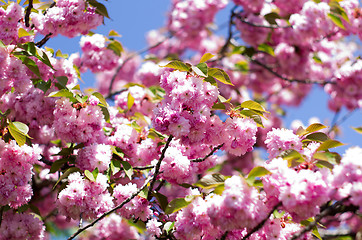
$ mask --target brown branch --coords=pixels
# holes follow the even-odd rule
[[[212,155],[213,155],[213,153],[220,149],[224,144],[222,144],[214,148],[213,149],[213,150],[203,158],[199,158],[191,160],[189,161],[194,162],[202,162],[206,160],[206,159]]]
[[[49,40],[52,34],[53,33],[50,33],[45,36],[44,37],[44,38],[36,43],[35,44],[36,46],[40,48],[41,47]]]
[[[152,193],[154,186],[155,183],[158,175],[160,171],[160,169],[161,163],[165,156],[166,151],[169,146],[170,142],[172,141],[173,137],[174,136],[170,135],[167,141],[165,146],[162,150],[161,155],[155,167],[155,170],[154,175],[150,184],[150,186],[148,192],[149,192],[148,199],[149,201],[152,197]]]
[[[287,78],[276,72],[272,69],[259,61],[251,58],[250,59],[249,57],[250,61],[263,68],[277,77],[288,82],[295,82],[305,84],[319,84],[323,85],[330,84],[335,84],[335,82],[325,81],[322,82],[310,80],[308,79],[301,80],[303,79],[291,79]]]
[[[33,7],[33,0],[29,0],[29,2],[28,0],[29,4],[27,8],[26,7],[25,20],[25,26],[28,27],[30,26],[29,20],[30,22],[30,17],[31,11]]]
[[[160,41],[153,45],[138,51],[126,58],[121,65],[117,67],[113,76],[110,83],[108,90],[108,94],[106,98],[107,99],[111,98],[114,94],[112,92],[112,88],[116,78],[118,74],[127,62],[137,56],[147,52],[152,49],[157,47],[163,43],[168,39],[169,39],[174,35],[170,34],[166,38],[161,41]]]
[[[257,24],[250,22],[249,22],[244,19],[239,15],[236,15],[237,19],[241,21],[241,22],[254,27],[265,28],[274,29],[289,28],[293,28],[293,26],[291,25],[286,26],[272,25],[265,25]]]
[[[274,205],[274,207],[263,220],[251,230],[247,233],[248,234],[244,236],[242,240],[246,240],[248,238],[254,233],[263,227],[266,222],[277,208],[282,205],[280,201],[275,207]]]
[[[219,53],[220,57],[219,57],[220,59],[224,57],[227,49],[231,41],[232,37],[232,32],[233,20],[235,16],[235,12],[234,12],[237,7],[238,6],[234,6],[231,11],[231,12],[228,25],[228,38],[227,38],[225,43],[221,49]]]

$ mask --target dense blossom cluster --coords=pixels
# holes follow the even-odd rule
[[[69,37],[74,37],[80,34],[87,34],[89,30],[93,29],[102,24],[103,17],[95,13],[95,8],[88,5],[85,0],[75,0],[71,1],[67,0],[58,0],[54,6],[48,9],[43,13],[32,13],[31,15],[32,21],[38,31],[43,35],[52,34],[53,37],[59,34]]]
[[[333,148],[341,145],[337,128],[347,117],[336,117],[329,128],[314,119],[308,127],[295,121],[289,131],[283,123],[284,106],[299,106],[311,91],[313,84],[321,86],[330,97],[328,107],[337,113],[344,109],[352,112],[362,107],[362,61],[356,56],[358,47],[345,41],[347,36],[361,37],[362,11],[358,0],[324,1],[300,0],[249,1],[243,0],[172,0],[165,28],[147,33],[148,50],[135,53],[124,50],[120,42],[115,40],[116,32],[112,30],[107,37],[90,31],[100,25],[108,14],[105,6],[97,0],[58,0],[51,3],[33,1],[1,3],[0,14],[0,240],[25,239],[46,240],[58,232],[70,233],[65,230],[79,228],[69,239],[77,237],[82,240],[121,239],[239,240],[244,239],[313,239],[321,223],[326,229],[320,235],[328,235],[331,228],[346,231],[348,236],[356,236],[361,232],[362,192],[362,149],[358,146],[347,149],[342,158]],[[80,35],[80,53],[64,54],[56,49],[45,47],[57,34],[72,38]],[[216,36],[215,16],[223,9],[229,10],[226,36]],[[96,75],[98,87],[82,91],[77,80],[87,71]]]

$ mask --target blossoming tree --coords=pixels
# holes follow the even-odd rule
[[[172,0],[165,29],[149,31],[147,50],[134,53],[125,50],[113,30],[106,36],[92,32],[109,16],[105,5],[96,0],[58,0],[53,2],[32,0],[14,2],[2,0],[0,12],[0,239],[46,239],[62,231],[68,233],[67,239],[223,239],[360,239],[362,234],[362,150],[359,146],[351,147],[341,156],[332,149],[344,144],[338,141],[338,120],[327,126],[319,122],[290,129],[283,128],[282,113],[285,106],[299,106],[315,85],[322,87],[330,97],[328,107],[337,113],[342,109],[357,110],[362,106],[362,61],[345,38],[354,35],[362,39],[362,10],[357,0],[276,0],[272,1],[218,0]],[[81,52],[67,56],[59,50],[47,47],[47,43],[59,35],[71,38],[81,35]],[[231,5],[227,36],[217,36],[211,28],[216,13]],[[78,84],[80,74],[88,70],[96,75],[98,88],[81,90]],[[357,132],[362,133],[361,127],[355,126]],[[266,160],[259,157],[263,150]]]

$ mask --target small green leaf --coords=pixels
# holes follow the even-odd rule
[[[85,176],[91,181],[94,182],[97,180],[93,177],[95,176],[92,174],[93,173],[88,170],[85,170],[84,172]]]
[[[135,99],[134,98],[129,91],[127,99],[127,106],[128,110],[130,110],[134,104]]]
[[[261,51],[265,52],[272,56],[275,56],[274,49],[270,46],[264,43],[258,46],[258,50]]]
[[[168,204],[166,209],[165,212],[167,214],[171,214],[180,210],[183,208],[187,207],[191,202],[193,200],[189,201],[188,201],[184,198],[177,198],[175,199],[174,199]]]
[[[205,77],[206,78],[208,74],[208,67],[206,63],[199,63],[198,65],[194,66],[191,67],[194,72],[198,75],[202,77]]]
[[[315,152],[313,156],[314,159],[317,159],[329,162],[330,163],[335,165],[340,163],[341,157],[338,153],[334,152]]]
[[[11,122],[10,120],[8,127],[8,129],[11,135],[15,140],[18,144],[20,146],[24,145],[26,141],[26,137],[29,135],[27,133],[29,129],[28,126],[20,122]]]
[[[41,78],[40,72],[38,67],[34,60],[30,59],[29,57],[23,56],[17,56],[17,58],[19,58],[22,62],[25,65],[37,76],[40,78]]]
[[[174,228],[175,222],[169,222],[165,223],[165,224],[163,228],[163,231],[167,233],[165,234],[169,234],[172,229]]]
[[[58,76],[60,77],[56,77],[57,83],[56,85],[60,91],[62,89],[67,89],[68,78],[65,76]]]
[[[316,151],[322,151],[327,150],[331,148],[333,148],[344,145],[344,144],[336,140],[329,139],[324,142],[318,147]]]
[[[125,173],[130,180],[132,180],[133,170],[133,169],[129,162],[123,161],[121,161],[122,167],[123,165],[123,171],[124,169]]]
[[[41,81],[38,81],[35,85],[33,81],[33,83],[35,87],[43,91],[44,93],[44,94],[50,89],[51,85],[51,80],[49,80],[46,82],[40,79],[36,79]]]
[[[206,53],[201,57],[200,62],[201,63],[203,63],[209,60],[215,56],[216,55],[214,55],[210,53]]]
[[[253,180],[257,177],[261,177],[272,173],[265,168],[261,166],[257,166],[253,168],[249,173],[246,179],[246,181],[255,181]]]
[[[329,138],[325,133],[319,132],[315,132],[310,134],[305,137],[306,140],[314,141],[323,142],[329,139]],[[304,139],[303,142],[305,141]]]
[[[96,180],[99,173],[99,171],[97,167],[92,171],[92,174],[95,180]]]
[[[112,160],[110,164],[110,167],[113,174],[115,174],[120,171],[121,167],[121,165],[120,161],[113,159]]]
[[[148,197],[148,188],[146,187],[144,187],[138,195],[139,196],[145,199],[149,198]]]
[[[210,175],[207,175],[201,178],[195,185],[196,186],[207,189],[212,188],[224,183],[225,179],[225,178],[222,174],[216,173],[214,173]]]
[[[63,165],[69,161],[69,159],[67,158],[63,158],[61,159],[60,159],[54,162],[53,163],[50,169],[50,172],[48,173],[54,173],[58,171]]]
[[[22,28],[19,28],[18,32],[18,36],[19,38],[27,36],[31,36],[35,34],[34,33],[33,31],[29,31],[29,32]]]
[[[334,165],[330,163],[327,161],[321,160],[319,160],[315,162],[315,165],[319,168],[325,168],[325,167],[329,169],[333,169]]]
[[[152,128],[149,130],[148,138],[152,138],[153,139],[158,138],[163,139],[167,136],[165,136],[161,133]]]
[[[56,57],[65,58],[65,59],[69,57],[69,55],[68,54],[64,54],[60,51],[62,50],[57,50],[55,54]]]
[[[360,127],[352,127],[350,128],[354,129],[357,133],[362,134],[362,126]]]
[[[52,190],[54,190],[59,183],[64,179],[70,175],[71,173],[75,172],[79,172],[80,170],[80,169],[76,167],[72,167],[68,169],[60,176],[60,177],[53,187]]]
[[[174,61],[173,61],[169,63],[164,66],[159,66],[161,67],[165,67],[175,69],[180,71],[184,71],[189,72],[191,68],[191,65],[190,64],[181,62],[181,61],[176,60]]]
[[[100,106],[102,112],[104,116],[105,121],[108,122],[110,121],[110,115],[108,110],[107,107],[103,106]]]
[[[51,93],[47,96],[50,97],[60,97],[73,98],[73,93],[66,89],[61,89],[61,90],[54,92]]]
[[[306,128],[306,132],[309,133],[315,132],[320,130],[326,128],[326,126],[320,123],[314,123],[312,124]]]
[[[216,79],[221,82],[225,84],[234,86],[231,82],[231,81],[228,75],[224,70],[217,68],[209,68],[208,71],[208,75],[215,78]]]
[[[102,103],[106,108],[108,105],[104,97],[101,93],[97,92],[93,92],[95,93],[92,93],[92,95],[98,98],[101,104]]]
[[[312,232],[312,234],[320,240],[322,240],[322,239],[320,235],[317,227],[315,226],[314,225]]]
[[[90,3],[89,4],[96,8],[95,12],[100,15],[110,19],[109,14],[108,16],[108,12],[106,8],[103,4],[98,2],[99,1],[93,0],[86,0]]]
[[[107,45],[107,49],[109,49],[113,51],[117,56],[121,56],[121,53],[124,51],[122,45],[119,41],[115,40],[113,40]]]
[[[240,104],[239,108],[247,108],[253,110],[257,110],[257,111],[269,113],[269,112],[264,109],[260,104],[256,102],[251,100],[247,100]]]
[[[121,37],[121,35],[117,32],[115,30],[111,30],[108,34],[108,36],[113,37]]]
[[[158,192],[156,192],[151,195],[155,196],[162,210],[165,211],[168,205],[168,200],[166,196]]]
[[[249,70],[249,63],[246,61],[240,61],[236,63],[235,66],[236,69],[244,73],[247,73]]]
[[[331,13],[328,13],[328,16],[336,26],[340,27],[341,29],[345,29],[345,28],[342,21],[340,17]]]
[[[277,14],[279,13],[274,12],[270,12],[272,13],[269,13],[265,15],[264,14],[264,18],[269,24],[273,25],[277,25],[276,19],[280,19],[281,17]]]
[[[5,48],[6,48],[6,46],[3,41],[0,40],[0,47]]]

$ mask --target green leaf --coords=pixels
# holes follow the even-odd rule
[[[117,56],[121,56],[121,53],[124,51],[122,46],[120,42],[116,40],[112,40],[107,46],[107,49],[109,49],[113,51]]]
[[[121,161],[122,167],[123,165],[123,171],[124,169],[125,173],[130,180],[132,180],[133,170],[133,169],[129,162],[125,161]]]
[[[274,49],[270,46],[264,43],[262,45],[261,43],[258,47],[258,50],[261,51],[265,52],[272,56],[275,56]]]
[[[325,168],[325,167],[332,170],[334,166],[334,165],[330,163],[327,161],[321,160],[319,160],[315,162],[315,165],[319,168]]]
[[[61,90],[54,92],[51,93],[47,96],[50,97],[60,97],[73,98],[73,93],[66,89],[61,89]]]
[[[206,78],[208,74],[208,67],[206,63],[200,63],[195,66],[192,66],[191,69],[198,75],[202,77],[205,77]]]
[[[320,123],[314,123],[312,124],[306,128],[306,132],[309,133],[315,132],[320,130],[326,128],[326,126]]]
[[[341,157],[338,153],[334,152],[315,152],[313,156],[314,159],[317,159],[329,162],[330,163],[335,165],[340,163]]]
[[[149,198],[148,197],[148,188],[146,187],[144,187],[138,195],[139,196],[145,199]]]
[[[103,4],[98,2],[99,1],[93,0],[88,0],[89,4],[96,8],[95,12],[100,15],[110,19],[109,14],[108,16],[108,12],[106,8]]]
[[[149,129],[148,138],[152,138],[153,139],[157,138],[164,139],[166,136],[152,128],[150,130]]]
[[[105,121],[108,122],[110,121],[110,115],[108,110],[107,107],[103,106],[100,106],[102,112],[104,116]]]
[[[328,13],[328,16],[336,26],[340,27],[341,29],[345,29],[345,28],[342,21],[340,17],[331,13]]]
[[[316,152],[318,151],[322,151],[327,150],[331,148],[333,148],[344,145],[344,144],[336,140],[329,139],[324,142],[317,148]]]
[[[269,112],[264,109],[260,104],[256,102],[251,100],[247,100],[240,104],[239,108],[247,108],[253,110],[257,110],[257,111],[269,113]]]
[[[84,172],[85,176],[91,181],[94,182],[97,180],[93,177],[95,176],[92,174],[93,173],[88,170],[85,170]]]
[[[312,234],[320,240],[322,240],[322,239],[320,235],[317,227],[315,226],[314,225],[312,232]]]
[[[210,53],[206,53],[201,57],[200,62],[201,63],[203,63],[209,60],[215,56],[216,55],[214,55]]]
[[[59,183],[64,179],[68,177],[71,173],[76,172],[80,172],[80,169],[76,167],[72,167],[68,169],[67,169],[60,177],[53,187],[52,190],[54,190]]]
[[[211,111],[212,110],[225,110],[226,108],[224,104],[222,103],[215,103],[212,107]]]
[[[56,77],[57,82],[56,86],[57,86],[59,90],[64,89],[68,89],[67,86],[66,86],[68,82],[68,78],[65,76],[58,76],[60,77]]]
[[[40,79],[36,79],[41,81],[38,81],[35,85],[33,81],[33,83],[35,87],[43,91],[44,93],[44,94],[50,89],[51,85],[51,80],[49,80],[46,82]]]
[[[54,173],[58,171],[63,165],[69,161],[69,159],[67,158],[63,158],[58,160],[57,160],[54,162],[53,163],[50,169],[50,172],[48,173]]]
[[[37,76],[40,78],[41,78],[40,72],[38,67],[34,60],[33,60],[28,57],[24,56],[17,56],[22,62],[25,65]]]
[[[164,231],[167,233],[165,234],[169,234],[172,229],[174,228],[175,222],[166,222],[163,228],[163,232]]]
[[[155,192],[151,195],[155,196],[162,210],[165,211],[168,205],[168,200],[166,196],[158,192]]]
[[[22,28],[19,28],[18,32],[18,36],[19,38],[27,36],[31,36],[35,34],[34,33],[33,31],[29,31],[29,32]]]
[[[134,98],[129,91],[127,99],[127,106],[128,110],[130,110],[134,104],[135,99]]]
[[[6,48],[6,46],[3,41],[0,40],[0,47],[5,48]]]
[[[236,69],[244,73],[247,73],[249,70],[249,63],[246,61],[240,61],[236,63],[235,66]]]
[[[264,176],[272,173],[266,169],[265,168],[260,166],[256,166],[250,171],[246,179],[246,180],[249,185],[253,185],[255,178]]]
[[[357,133],[362,134],[362,126],[360,127],[352,127],[350,128],[354,129]]]
[[[273,25],[277,25],[276,19],[280,19],[281,17],[277,14],[279,13],[274,12],[270,12],[272,13],[269,13],[265,15],[264,14],[264,18],[269,24]]]
[[[96,180],[99,173],[99,171],[97,167],[92,171],[92,174],[95,180]]]
[[[203,81],[208,82],[212,85],[218,87],[217,83],[215,79],[216,78],[214,78],[210,76],[207,77],[203,79],[205,80]]]
[[[225,84],[234,86],[231,82],[231,81],[228,75],[224,70],[217,68],[209,68],[208,71],[208,75],[215,78],[216,79],[221,82]]]
[[[68,58],[70,56],[68,54],[64,54],[60,51],[62,50],[57,50],[55,54],[56,57],[64,58]]]
[[[189,72],[191,68],[191,65],[190,64],[181,62],[182,61],[174,60],[176,61],[172,61],[164,66],[159,66],[161,67],[165,67],[175,69],[180,71],[184,71]]]
[[[304,160],[301,154],[295,150],[291,149],[288,150],[284,151],[279,155],[279,156],[283,158],[283,159],[288,161],[288,166],[290,167],[294,167],[298,165],[299,164],[304,161]]]
[[[11,135],[15,140],[18,144],[20,146],[24,145],[26,141],[26,137],[29,137],[28,134],[27,135],[29,129],[28,126],[23,123],[19,122],[11,122],[10,120],[8,127],[8,129]]]
[[[216,173],[214,173],[210,175],[207,175],[201,178],[195,185],[196,186],[207,189],[212,188],[224,183],[225,179],[225,178],[222,174]]]
[[[110,162],[110,167],[113,174],[115,174],[120,171],[121,167],[121,165],[120,161],[116,160],[117,159],[112,159],[111,164]]]
[[[185,199],[187,198],[178,198],[174,199],[168,204],[166,210],[165,208],[165,213],[167,214],[171,214],[180,210],[183,208],[187,207],[192,201],[192,199],[189,201]]]
[[[111,30],[108,34],[108,36],[113,37],[121,37],[121,35],[117,32],[115,30]]]
[[[323,142],[329,139],[329,138],[325,133],[319,132],[315,132],[310,134],[305,137],[305,140],[302,141],[304,142],[306,140],[314,141]]]

